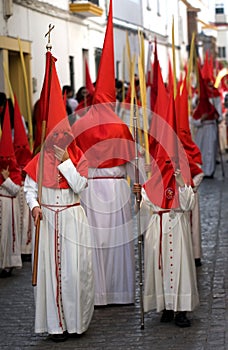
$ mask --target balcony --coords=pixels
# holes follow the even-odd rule
[[[69,8],[72,13],[75,13],[80,14],[84,17],[91,17],[102,16],[103,12],[103,10],[99,5],[99,0],[84,1],[82,0],[72,0],[70,4],[69,3]]]

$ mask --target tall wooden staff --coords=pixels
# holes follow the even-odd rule
[[[25,90],[26,100],[27,115],[28,121],[29,139],[29,143],[31,151],[33,148],[33,129],[32,124],[31,107],[29,95],[28,80],[26,70],[23,52],[22,50],[20,38],[18,36],[18,43],[20,52],[20,56],[21,60],[22,68],[23,73]]]
[[[144,329],[144,314],[143,293],[143,282],[142,261],[142,239],[143,239],[141,231],[140,209],[140,203],[141,199],[140,197],[140,193],[137,193],[136,197],[137,215],[137,226],[138,242],[138,246],[139,268],[139,277],[140,297],[140,301],[141,323],[141,329]],[[138,160],[139,162],[138,145],[138,135],[137,128],[138,130],[137,122],[136,105],[136,101],[135,99],[134,108],[133,126],[134,130],[135,150],[135,183],[139,185],[139,167]]]
[[[141,103],[142,107],[143,123],[143,131],[145,147],[145,159],[147,164],[151,163],[150,162],[149,146],[148,131],[148,122],[147,105],[146,84],[145,78],[144,59],[144,40],[142,34],[140,34],[140,55],[138,59],[139,80],[140,84]],[[151,174],[152,173],[148,172],[146,177],[150,178]]]
[[[137,193],[136,197],[137,215],[137,225],[138,243],[138,247],[139,269],[139,278],[140,296],[140,300],[141,322],[141,329],[144,329],[144,316],[143,293],[143,281],[142,276],[143,278],[142,267],[142,235],[141,231],[140,210],[140,193]],[[139,162],[138,143],[138,127],[137,106],[137,102],[135,96],[133,88],[131,91],[131,109],[134,108],[133,113],[134,111],[133,118],[133,132],[135,144],[135,183],[139,185],[139,167],[138,160]],[[131,82],[131,86],[134,86],[134,74],[132,69]],[[133,62],[134,64],[134,59]]]
[[[41,143],[41,148],[39,162],[38,185],[38,202],[41,206],[42,190],[43,169],[44,165],[44,147],[43,147],[45,139],[46,133],[46,127],[48,115],[49,103],[48,103],[50,95],[51,80],[52,66],[52,62],[51,60],[49,67],[50,67],[50,71],[48,77],[47,96],[46,103],[44,107],[44,119],[42,120]],[[40,218],[38,218],[38,221],[36,227],[35,233],[34,252],[33,262],[32,281],[32,285],[35,286],[37,285],[37,277],[38,265],[39,249],[39,245],[40,223]],[[49,25],[49,30],[45,35],[45,37],[48,36],[48,44],[46,45],[47,51],[51,51],[52,45],[51,47],[50,40],[50,34],[54,27],[54,26]]]

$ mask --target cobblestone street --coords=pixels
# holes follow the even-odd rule
[[[145,328],[141,331],[140,322],[139,287],[137,291],[135,305],[100,307],[95,309],[93,319],[87,332],[83,335],[76,338],[69,338],[66,342],[57,344],[52,342],[47,335],[35,335],[34,330],[34,312],[33,289],[31,282],[31,262],[25,262],[22,269],[14,271],[12,277],[0,280],[0,349],[8,349],[12,350],[21,349],[87,349],[102,350],[116,349],[191,350],[228,350],[228,280],[227,276],[228,266],[228,166],[226,153],[224,160],[226,179],[222,178],[220,165],[218,165],[214,179],[205,179],[200,186],[200,195],[203,257],[201,267],[197,268],[198,283],[200,296],[200,306],[192,313],[188,313],[193,327],[181,329],[172,324],[160,324],[160,315],[153,312],[145,314]]]

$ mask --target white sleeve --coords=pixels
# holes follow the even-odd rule
[[[58,169],[65,178],[73,191],[78,194],[83,190],[84,190],[87,185],[87,178],[80,175],[80,174],[75,167],[71,160],[72,159],[69,159],[58,165]]]
[[[193,179],[194,186],[194,190],[197,190],[203,179],[204,175],[204,173],[199,173],[201,174],[197,174]]]
[[[180,206],[182,210],[187,211],[192,210],[192,209],[194,206],[195,200],[195,196],[192,187],[190,186],[185,185],[183,188],[179,187],[179,198]]]
[[[17,196],[18,193],[20,189],[20,186],[15,184],[10,178],[9,176],[2,184],[1,186],[7,190],[11,196]]]
[[[195,120],[193,117],[191,122],[194,127],[199,127],[197,128],[202,127],[201,119],[199,119]]]
[[[24,184],[24,188],[25,198],[28,205],[31,211],[32,211],[33,208],[38,206],[39,208],[39,204],[37,199],[38,197],[38,186],[36,182],[30,177],[27,174],[25,180]]]

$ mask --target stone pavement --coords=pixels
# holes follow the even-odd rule
[[[198,309],[188,315],[192,322],[192,328],[181,329],[172,324],[160,324],[160,316],[153,311],[145,315],[145,328],[141,331],[140,322],[139,291],[137,290],[135,305],[101,307],[95,309],[93,319],[87,332],[81,336],[69,339],[64,343],[55,344],[45,335],[35,335],[34,330],[34,313],[33,290],[31,283],[31,263],[25,262],[21,270],[14,271],[12,277],[5,279],[0,279],[0,349],[18,350],[23,349],[83,349],[106,350],[113,349],[194,350],[228,350],[228,281],[227,277],[228,265],[228,228],[227,224],[228,214],[228,163],[225,163],[226,179],[222,178],[220,165],[218,164],[214,180],[205,179],[200,187],[200,202],[201,208],[203,263],[202,267],[197,268],[198,283],[200,296],[200,305]]]

